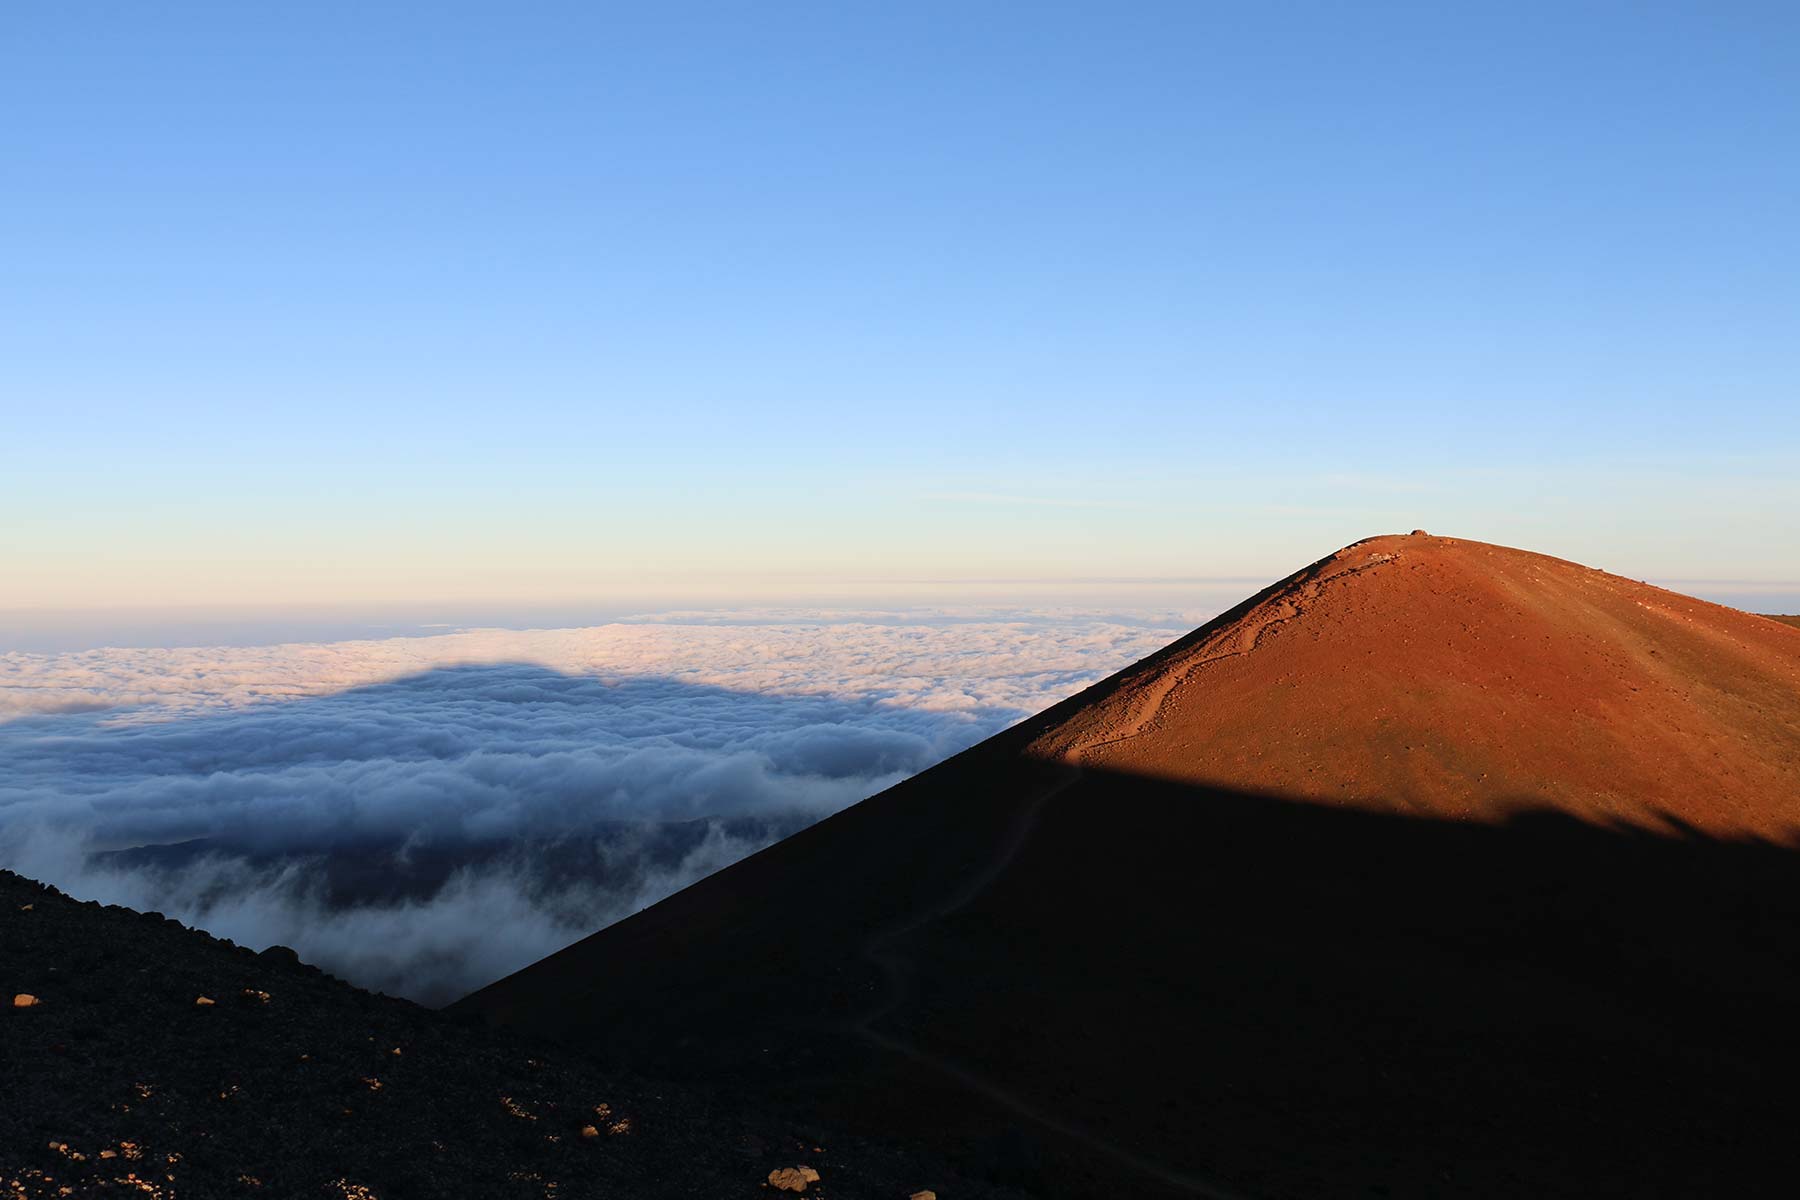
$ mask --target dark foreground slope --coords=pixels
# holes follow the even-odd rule
[[[1281,583],[1170,648],[1041,716],[466,999],[460,1009],[565,1038],[619,1065],[652,1061],[789,1111],[807,1110],[941,1150],[969,1171],[1048,1195],[1389,1196],[1762,1195],[1799,1169],[1786,1098],[1800,1055],[1800,859],[1788,842],[1800,820],[1800,632],[1540,555],[1419,536],[1360,543]]]
[[[6,871],[0,876],[0,1196],[357,1197],[366,1200],[763,1195],[770,1170],[807,1165],[820,1172],[808,1195],[901,1198],[930,1185],[953,1197],[985,1190],[922,1155],[840,1137],[829,1124],[718,1106],[703,1094],[599,1069],[584,1060],[401,1001],[362,992],[278,954],[258,955],[155,916],[81,902]],[[36,1006],[14,1007],[18,992],[39,998]]]

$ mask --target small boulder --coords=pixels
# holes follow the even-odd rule
[[[18,993],[13,997],[12,1006],[16,1009],[22,1009],[36,1006],[43,1002],[37,996],[27,993]]]
[[[207,1007],[214,1006],[215,1001],[206,996],[202,995],[196,998],[195,1005],[198,1007]]]
[[[938,1200],[935,1191],[927,1189],[913,1193],[907,1200]]]
[[[818,1181],[821,1177],[816,1170],[808,1166],[773,1169],[769,1174],[768,1180],[769,1185],[779,1190],[797,1192],[804,1192],[808,1183]]]

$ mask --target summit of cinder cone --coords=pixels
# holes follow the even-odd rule
[[[1492,820],[1524,807],[1553,807],[1593,821],[1655,825],[1670,820],[1702,830],[1784,836],[1800,825],[1800,635],[1776,622],[1546,555],[1458,539],[1417,534],[1356,542],[1267,590],[1238,609],[1116,677],[1035,736],[1032,752],[1089,766],[1325,803]]]
[[[570,1042],[605,1061],[701,1080],[762,1109],[817,1112],[921,1146],[1033,1196],[1547,1196],[1756,1194],[1767,1179],[1799,1177],[1780,1087],[1800,1069],[1797,848],[1787,844],[1800,802],[1800,630],[1550,557],[1420,533],[1358,542],[1273,585],[1169,647],[1010,730],[748,858],[459,1002],[459,1010]]]

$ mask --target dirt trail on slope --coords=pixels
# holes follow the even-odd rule
[[[1076,765],[1092,752],[1135,739],[1154,729],[1169,697],[1215,663],[1252,654],[1272,630],[1303,617],[1327,586],[1399,560],[1399,553],[1375,550],[1358,560],[1359,542],[1293,579],[1287,587],[1270,596],[1239,621],[1232,622],[1173,662],[1157,664],[1155,672],[1109,704],[1095,721],[1075,726],[1073,735],[1033,749]]]
[[[873,1027],[902,1006],[913,993],[916,967],[895,948],[895,943],[932,922],[958,912],[979,898],[1014,863],[1037,827],[1047,803],[1081,781],[1080,768],[1069,767],[1023,805],[991,859],[951,894],[900,918],[874,933],[856,949],[860,957],[877,968],[882,978],[882,992],[867,1009],[851,1018],[848,1029],[874,1046],[928,1068],[1023,1119],[1099,1153],[1127,1169],[1179,1191],[1213,1200],[1247,1200],[1213,1179],[1179,1171],[1141,1155],[1041,1109],[1005,1087],[955,1061]]]

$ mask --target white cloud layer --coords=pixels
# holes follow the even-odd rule
[[[435,1002],[450,999],[637,909],[780,836],[935,763],[1157,648],[1193,624],[1194,614],[1142,617],[938,612],[684,614],[584,629],[468,631],[434,637],[217,649],[108,649],[56,655],[0,654],[0,862],[83,896],[165,912],[252,946],[281,943],[354,982]]]

